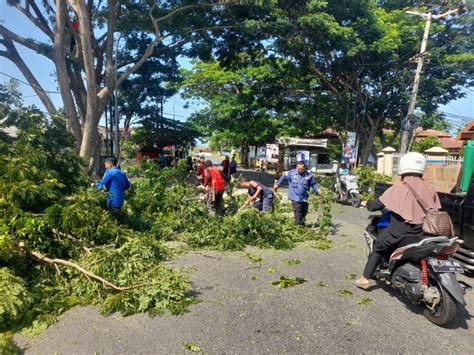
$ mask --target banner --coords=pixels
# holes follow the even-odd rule
[[[347,134],[347,138],[345,143],[343,146],[343,155],[342,160],[350,163],[353,164],[357,162],[358,152],[358,148],[356,145],[356,140],[357,136],[355,132],[348,132]]]

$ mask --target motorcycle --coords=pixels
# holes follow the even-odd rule
[[[464,294],[470,286],[456,279],[456,273],[464,273],[463,267],[458,262],[448,258],[458,250],[462,240],[456,237],[451,239],[441,236],[436,237],[427,237],[419,242],[400,247],[393,252],[389,257],[383,259],[374,274],[374,279],[384,281],[391,285],[394,289],[400,291],[403,296],[414,304],[418,304],[424,307],[423,314],[428,320],[437,325],[442,326],[446,325],[455,319],[460,307],[465,306]],[[372,221],[363,233],[370,253],[373,247],[378,232],[376,225],[377,217],[372,216]]]
[[[359,207],[361,204],[361,197],[358,188],[357,177],[353,175],[339,175],[339,173],[336,177],[336,183],[334,187],[336,194],[336,201],[343,204],[350,204],[355,207]]]

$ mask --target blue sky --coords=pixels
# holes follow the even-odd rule
[[[62,107],[61,96],[57,93],[58,89],[54,75],[54,67],[52,62],[37,54],[31,50],[17,45],[18,50],[33,73],[46,91],[50,91],[50,96],[56,107]],[[7,5],[5,0],[0,0],[0,21],[2,21],[4,26],[26,37],[33,37],[39,40],[44,40],[45,36],[33,25],[17,10]],[[466,91],[466,97],[449,103],[439,108],[440,111],[448,114],[448,118],[454,125],[458,126],[464,122],[474,118],[474,89],[472,88]],[[191,102],[189,108],[185,108],[186,101],[177,94],[165,104],[164,111],[167,117],[173,117],[173,112],[175,119],[184,120],[193,112],[200,106],[195,102]],[[10,80],[9,76],[13,77],[25,82],[26,81],[15,65],[5,58],[0,57],[0,82],[5,82]],[[20,89],[23,94],[25,103],[29,105],[35,105],[43,110],[43,106],[31,87],[20,82]],[[180,63],[187,68],[190,62],[184,60]]]

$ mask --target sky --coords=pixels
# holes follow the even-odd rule
[[[48,94],[56,107],[62,107],[62,102],[55,79],[53,63],[29,49],[21,46],[17,44],[17,49],[37,79],[45,90],[50,92]],[[32,37],[38,40],[45,40],[45,35],[33,25],[17,10],[7,5],[5,0],[0,0],[0,22],[7,28],[25,37]],[[458,127],[474,118],[474,89],[472,88],[465,91],[466,97],[458,100],[452,101],[446,105],[440,106],[439,111],[445,113],[448,119],[452,122],[454,126]],[[26,105],[35,105],[41,109],[45,109],[32,88],[27,84],[25,79],[15,65],[5,58],[0,57],[0,83],[8,82],[12,76],[20,81],[20,88]],[[165,116],[181,120],[185,120],[200,107],[198,102],[188,102],[189,107],[185,108],[187,101],[182,98],[178,94],[166,102],[164,110]],[[189,68],[190,64],[188,60],[181,60],[180,63],[184,68]]]

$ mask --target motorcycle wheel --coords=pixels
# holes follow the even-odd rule
[[[359,207],[361,203],[361,199],[359,194],[351,192],[350,195],[350,201],[353,207]]]
[[[424,309],[423,314],[429,321],[439,326],[444,326],[453,321],[457,314],[457,307],[456,303],[450,294],[439,284],[437,280],[430,278],[429,281],[429,286],[435,288],[441,297],[440,302],[436,306],[434,310],[426,308]]]

